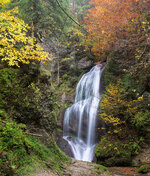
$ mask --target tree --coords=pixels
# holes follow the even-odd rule
[[[0,8],[5,7],[3,6],[10,2],[10,0],[1,0],[0,4]]]
[[[2,12],[0,14],[0,57],[1,61],[5,61],[11,66],[15,66],[19,67],[21,63],[24,64],[29,64],[30,62],[34,63],[36,61],[43,61],[50,60],[48,52],[44,52],[43,48],[38,44],[34,38],[27,36],[27,33],[30,28],[27,24],[25,24],[23,20],[20,20],[17,16],[16,18],[16,14],[18,14],[18,10],[16,8],[11,10]]]
[[[140,26],[140,24],[143,18],[143,14],[142,13],[146,7],[148,1],[140,0],[129,0],[131,1],[124,0],[126,1],[118,0],[113,1],[111,0],[90,0],[90,4],[94,6],[94,7],[89,10],[89,14],[85,17],[86,28],[89,34],[89,36],[88,36],[91,40],[93,44],[93,50],[97,56],[101,54],[99,53],[105,50],[108,50],[118,42],[120,42],[120,39],[124,40],[129,39],[129,36],[133,34],[132,33],[136,34],[136,33],[140,34],[141,30],[139,30]]]
[[[120,88],[120,80],[115,84],[110,84],[106,90],[106,94],[103,95],[102,100],[100,104],[100,116],[105,122],[107,124],[111,127],[111,132],[116,133],[118,133],[118,127],[122,125],[124,125],[123,126],[128,124],[129,127],[129,122],[134,116],[138,111],[138,107],[137,104],[141,103],[143,99],[143,97],[138,97],[138,99],[129,99],[129,96],[127,100],[124,96],[125,90]]]
[[[71,0],[70,5],[71,3],[71,10],[74,16],[75,14],[77,18],[80,22],[83,22],[84,18],[86,15],[88,11],[88,10],[91,6],[89,3],[90,0],[81,0],[83,1],[79,0]]]
[[[7,7],[9,9],[11,9],[17,6],[18,7],[19,17],[20,18],[24,20],[31,28],[32,35],[33,35],[40,40],[41,43],[43,37],[46,38],[56,37],[60,39],[62,39],[62,36],[67,29],[68,27],[71,23],[69,19],[60,7],[64,7],[63,8],[68,14],[69,12],[69,4],[67,0],[60,1],[60,2],[60,4],[56,3],[59,2],[59,1],[44,0],[46,1],[40,0],[12,0]],[[61,34],[61,38],[60,36]]]

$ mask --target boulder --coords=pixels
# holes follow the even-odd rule
[[[59,141],[57,141],[57,144],[61,149],[64,153],[70,157],[73,157],[73,154],[70,146],[67,141],[62,138],[59,138]]]
[[[137,166],[139,166],[143,164],[149,164],[150,162],[150,146],[148,145],[144,147],[138,155],[134,157],[132,161],[132,165]]]
[[[84,58],[82,58],[78,63],[78,69],[85,69],[92,66],[92,61],[90,59],[89,61],[87,57]]]

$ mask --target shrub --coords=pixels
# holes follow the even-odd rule
[[[95,154],[97,158],[97,162],[100,164],[108,166],[117,166],[115,165],[129,166],[131,163],[132,156],[138,154],[139,150],[141,149],[140,144],[141,141],[139,140],[137,136],[133,135],[132,136],[126,133],[125,136],[127,137],[119,140],[118,137],[111,134],[104,135],[100,142],[96,147],[95,150]],[[123,129],[126,131],[127,131],[127,129]]]

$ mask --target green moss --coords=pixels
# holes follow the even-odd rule
[[[0,149],[1,153],[0,154],[1,158],[0,173],[3,175],[9,175],[11,176],[16,174],[23,175],[28,173],[29,174],[33,172],[35,166],[39,165],[40,168],[45,167],[53,169],[60,174],[63,173],[63,164],[69,162],[68,158],[57,146],[55,142],[51,139],[51,143],[47,146],[43,144],[37,139],[35,137],[29,136],[28,137],[25,125],[21,124],[17,124],[17,123],[11,120],[7,119],[3,120],[1,118],[0,125]]]
[[[118,138],[114,136],[111,136],[107,134],[101,139],[100,143],[96,146],[95,150],[95,154],[97,158],[97,162],[100,164],[108,166],[114,166],[118,165],[127,166],[131,165],[132,156],[136,154],[137,154],[140,149],[140,144],[139,146],[140,140],[135,136],[128,136],[128,138],[121,140]]]
[[[150,166],[148,165],[142,165],[138,170],[139,173],[143,173],[144,174],[148,172],[150,168]]]
[[[24,67],[20,69],[8,68],[4,68],[0,70],[0,85],[1,89],[0,100],[0,154],[0,175],[23,175],[33,173],[35,170],[35,168],[43,168],[41,167],[52,169],[60,175],[63,174],[63,164],[69,162],[68,158],[58,147],[52,137],[51,137],[57,125],[57,119],[59,115],[58,109],[60,108],[59,97],[60,96],[56,96],[55,92],[50,83],[50,78],[51,74],[47,71],[41,70],[40,72],[35,68]],[[47,140],[41,138],[40,140],[28,135],[27,126],[31,125],[29,124],[33,124],[37,129],[43,129],[51,136],[47,138],[48,142],[44,142]],[[40,141],[42,139],[44,143]]]
[[[105,172],[109,174],[110,174],[110,173],[107,167],[103,166],[104,165],[97,164],[94,168],[96,169],[96,173],[99,174],[101,174]]]
[[[146,59],[148,55],[147,48],[145,51],[146,57],[141,58],[138,62],[134,50],[132,51],[127,47],[124,53],[124,49],[120,49],[112,52],[108,55],[107,60],[106,66],[104,72],[104,79],[105,89],[107,90],[109,84],[116,84],[117,81],[120,80],[119,91],[120,89],[120,96],[121,100],[127,102],[123,104],[119,103],[114,106],[112,111],[108,111],[108,108],[104,109],[103,107],[100,107],[100,112],[102,112],[108,119],[112,117],[116,117],[126,122],[124,124],[113,126],[113,124],[106,120],[106,134],[100,141],[95,150],[95,154],[97,158],[98,163],[108,166],[114,166],[119,165],[127,166],[131,165],[132,158],[134,155],[138,155],[140,150],[144,143],[148,143],[146,144],[149,145],[150,134],[149,105],[149,80],[148,82],[149,67]],[[126,106],[129,101],[133,102],[132,107]],[[110,105],[111,108],[113,104],[109,100],[106,104]],[[106,90],[105,94],[106,93],[111,100],[113,100],[114,96],[110,97]],[[139,99],[141,101],[135,101]],[[116,130],[116,133],[112,133]],[[133,111],[130,110],[133,108]]]

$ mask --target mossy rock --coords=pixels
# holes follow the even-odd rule
[[[137,139],[133,138],[132,137],[127,140],[123,142],[116,138],[113,139],[113,136],[109,136],[108,134],[101,139],[100,143],[96,146],[95,151],[95,155],[97,159],[97,163],[100,164],[107,166],[131,166],[132,164],[132,156],[136,154],[134,153],[137,152],[139,148],[139,145],[137,145]]]
[[[101,159],[103,158],[98,158],[98,159],[97,163],[100,164],[104,165],[108,167],[117,166],[131,166],[131,157],[125,156],[127,157],[118,157],[114,156],[109,158],[105,158]]]
[[[105,172],[109,174],[110,174],[110,173],[107,167],[106,167],[102,165],[98,164],[99,165],[95,165],[95,167],[94,167],[96,171],[97,174],[101,174]]]
[[[143,174],[147,173],[150,169],[150,165],[146,164],[144,165],[142,165],[138,170],[139,173],[143,173]]]

